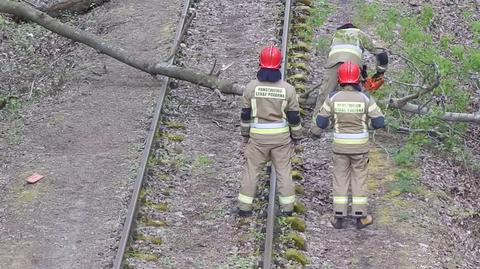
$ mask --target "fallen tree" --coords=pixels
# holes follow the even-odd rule
[[[181,80],[186,81],[227,94],[231,94],[242,95],[244,86],[232,81],[218,78],[221,72],[213,73],[213,69],[209,72],[170,65],[164,62],[158,63],[150,63],[141,61],[133,54],[121,48],[108,43],[97,36],[62,23],[43,12],[39,10],[22,3],[9,0],[0,0],[0,12],[10,14],[38,24],[53,32],[70,39],[84,44],[94,49],[98,52],[109,56],[130,66],[153,75],[162,75]],[[401,98],[391,98],[386,102],[391,107],[415,114],[425,114],[429,113],[428,108],[416,105],[408,102],[433,91],[440,84],[440,77],[438,73],[438,66],[437,68],[435,81],[429,85],[411,85],[418,86],[419,90],[415,93]],[[447,121],[480,123],[480,115],[476,114],[445,112],[440,118]],[[300,96],[300,104],[314,104],[315,100],[310,93],[314,92],[314,88],[306,93]]]
[[[70,39],[84,44],[94,49],[98,52],[109,56],[130,66],[153,75],[162,75],[177,79],[187,81],[202,86],[213,89],[217,89],[224,93],[241,95],[243,92],[243,87],[231,81],[219,79],[218,74],[209,74],[199,70],[189,69],[163,63],[149,63],[141,61],[133,54],[121,48],[108,43],[95,35],[75,28],[66,24],[62,23],[43,12],[22,3],[6,0],[0,0],[0,12],[11,14],[16,16],[36,23],[55,33]]]
[[[61,2],[55,3],[51,5],[38,7],[26,0],[21,0],[24,2],[41,11],[46,13],[52,17],[58,17],[62,16],[66,14],[82,14],[86,13],[92,9],[96,7],[100,6],[109,1],[110,0],[65,0]]]

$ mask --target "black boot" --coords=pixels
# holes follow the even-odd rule
[[[373,217],[371,215],[367,215],[367,216],[360,218],[359,217],[356,221],[356,228],[358,229],[362,229],[372,224],[373,224]]]
[[[343,227],[343,218],[333,217],[332,218],[330,221],[332,225],[335,229],[342,229]]]
[[[251,217],[252,215],[252,210],[245,211],[243,210],[239,210],[238,212],[238,216],[241,217]]]

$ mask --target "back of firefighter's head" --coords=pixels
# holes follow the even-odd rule
[[[338,83],[343,86],[343,85],[350,84],[359,84],[360,82],[360,73],[361,75],[360,67],[356,64],[349,62],[345,62],[340,65],[338,69]]]
[[[274,69],[278,70],[279,69],[280,69],[282,58],[282,54],[279,48],[278,48],[274,46],[270,46],[262,49],[259,56],[259,64],[261,68]]]

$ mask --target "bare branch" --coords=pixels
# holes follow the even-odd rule
[[[214,59],[214,62],[212,67],[209,73],[209,75],[212,75],[216,67],[217,61],[217,59]]]
[[[409,87],[416,88],[424,88],[424,86],[419,84],[415,84],[407,83],[403,82],[390,79],[389,78],[388,83],[394,83]]]
[[[234,64],[233,62],[227,65],[226,66],[222,64],[222,68],[218,71],[215,74],[216,77],[219,77],[221,74],[222,73],[232,66]]]
[[[433,65],[435,72],[435,78],[434,82],[429,85],[425,86],[421,86],[419,87],[420,89],[414,93],[401,98],[391,98],[389,101],[392,107],[401,107],[411,100],[416,99],[426,94],[431,92],[440,85],[440,76],[438,66],[435,62]]]
[[[227,80],[223,80],[202,71],[173,66],[166,63],[150,63],[141,61],[133,54],[121,48],[115,46],[90,33],[83,31],[62,23],[42,12],[22,3],[8,0],[2,0],[0,3],[0,12],[11,14],[34,22],[60,35],[70,39],[84,44],[95,49],[100,53],[105,54],[118,60],[130,66],[153,75],[162,75],[197,84],[212,89],[218,89],[224,93],[241,95],[243,92],[243,87],[234,82]]]
[[[415,64],[413,61],[406,57],[401,54],[392,52],[393,51],[389,51],[390,55],[397,56],[404,60],[410,68],[415,69],[416,73],[422,77],[422,79],[426,79],[425,78],[423,74]]]

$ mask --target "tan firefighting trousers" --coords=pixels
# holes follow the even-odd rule
[[[326,68],[324,72],[324,76],[321,87],[320,88],[318,92],[318,95],[315,107],[313,112],[312,126],[316,126],[316,116],[318,113],[324,102],[326,97],[334,90],[335,90],[338,84],[338,76],[337,74],[339,66],[343,63],[337,63],[337,64],[330,68]]]
[[[351,155],[333,153],[334,168],[333,177],[333,208],[335,217],[346,217],[348,214],[348,190],[351,185],[352,199],[352,210],[351,215],[354,217],[363,217],[367,215],[368,199],[368,192],[366,183],[368,166],[368,153]]]
[[[294,147],[292,143],[280,144],[259,144],[254,139],[250,138],[246,146],[245,152],[246,160],[246,167],[242,178],[240,192],[238,197],[240,210],[248,211],[252,209],[253,200],[255,196],[258,179],[267,161],[271,160],[276,170],[277,182],[277,186],[279,194],[279,201],[281,210],[285,212],[289,212],[293,210],[293,206],[295,199],[294,185],[291,176],[291,160],[290,160],[294,153]]]

